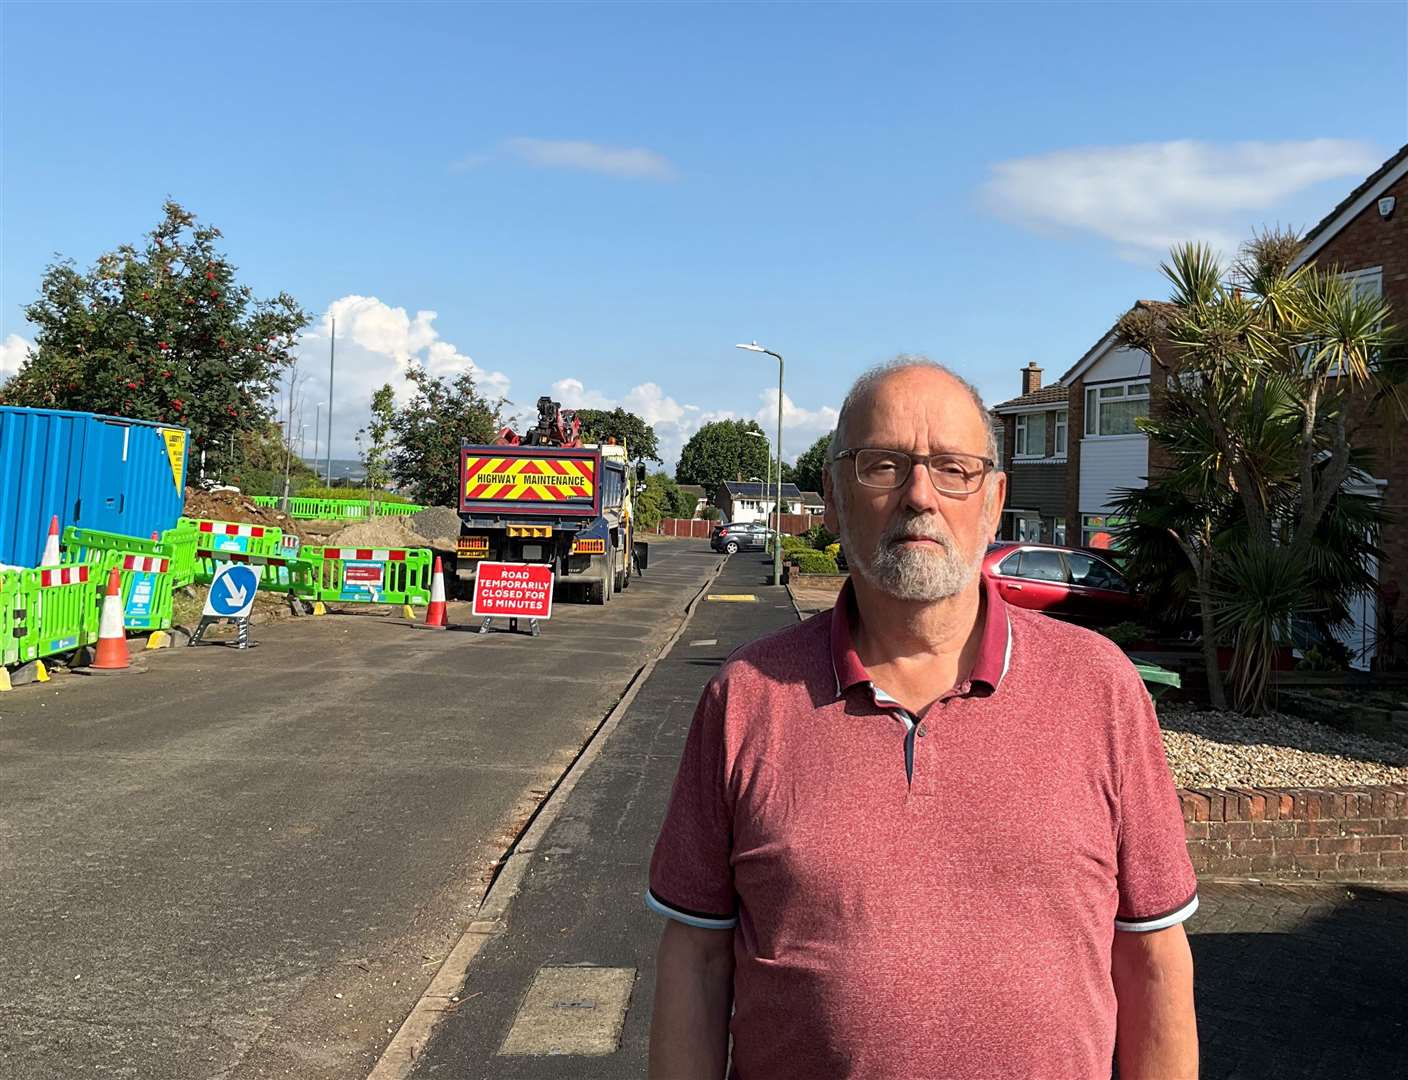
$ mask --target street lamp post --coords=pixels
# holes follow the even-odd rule
[[[321,421],[321,409],[325,402],[317,402],[315,408],[315,422],[314,426],[315,436],[315,443],[313,457],[313,470],[316,477],[321,459],[320,453]]]
[[[783,382],[784,362],[781,354],[761,346],[754,341],[747,344],[740,344],[735,347],[748,351],[761,353],[772,356],[778,361],[779,371],[777,441],[777,454],[778,470],[775,507],[776,521],[774,532],[774,585],[782,585],[782,552],[780,540],[781,530],[782,474],[781,466],[782,460],[783,394]]]

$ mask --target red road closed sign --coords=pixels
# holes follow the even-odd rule
[[[527,618],[545,620],[550,618],[554,575],[551,565],[480,562],[477,566],[472,612],[475,617]]]

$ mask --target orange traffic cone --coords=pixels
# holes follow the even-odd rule
[[[437,555],[435,560],[433,573],[430,603],[428,607],[425,623],[426,627],[431,627],[444,629],[448,628],[443,570],[441,557]]]
[[[90,667],[99,670],[120,670],[130,667],[124,628],[122,603],[120,593],[120,573],[115,567],[110,573],[106,592],[102,606],[99,635],[94,659]]]
[[[49,530],[40,564],[40,566],[53,566],[61,563],[61,558],[58,519],[56,514],[51,519]]]

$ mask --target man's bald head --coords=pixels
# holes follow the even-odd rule
[[[844,399],[830,445],[828,459],[834,465],[836,454],[849,447],[848,424],[871,405],[878,389],[889,380],[911,371],[931,372],[953,382],[956,390],[969,398],[987,433],[985,455],[996,462],[999,450],[986,407],[977,388],[971,383],[946,366],[923,356],[902,355],[866,371],[855,381]]]

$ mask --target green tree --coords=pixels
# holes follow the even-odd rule
[[[425,505],[458,506],[457,493],[461,443],[492,444],[502,424],[503,399],[489,400],[479,391],[471,374],[466,372],[449,379],[430,375],[422,366],[412,364],[405,375],[415,388],[409,403],[396,409],[391,425],[393,445],[389,460],[390,474],[398,486],[409,491],[414,501]]]
[[[651,529],[655,527],[663,517],[692,516],[693,501],[681,492],[677,483],[663,471],[647,475],[644,491],[637,497],[635,504],[636,518],[641,528]],[[683,501],[690,502],[690,513],[681,514],[678,509]]]
[[[1150,477],[1150,496],[1123,503],[1132,514],[1122,538],[1135,549],[1153,543],[1149,533],[1162,531],[1153,557],[1167,559],[1170,541],[1184,557],[1199,608],[1213,704],[1223,707],[1224,693],[1214,649],[1220,640],[1233,645],[1232,671],[1240,709],[1263,710],[1276,651],[1295,620],[1314,615],[1344,620],[1349,596],[1373,588],[1361,558],[1376,549],[1377,514],[1348,491],[1366,462],[1360,430],[1397,400],[1404,362],[1383,301],[1357,291],[1332,269],[1290,268],[1301,245],[1290,233],[1268,232],[1249,241],[1229,274],[1201,244],[1177,247],[1163,271],[1174,287],[1171,305],[1138,306],[1118,324],[1122,343],[1146,352],[1169,377],[1164,411],[1139,423],[1169,454],[1173,467]]]
[[[705,424],[687,441],[681,453],[676,472],[676,481],[683,484],[699,484],[711,496],[723,482],[765,476],[769,462],[768,442],[745,433],[764,434],[758,424],[750,420],[725,420]]]
[[[394,391],[389,382],[376,390],[371,398],[370,421],[358,434],[357,439],[366,476],[367,487],[372,493],[370,497],[369,516],[376,516],[378,496],[391,481],[390,461],[391,435],[396,417]]]
[[[832,433],[828,433],[815,441],[808,449],[798,456],[794,467],[793,480],[802,491],[822,492],[823,472],[825,471]]]
[[[574,410],[581,423],[581,433],[584,441],[599,443],[610,437],[625,445],[632,459],[636,461],[652,461],[658,464],[664,464],[659,454],[658,438],[654,428],[637,415],[620,407],[611,410],[581,409]]]
[[[59,260],[45,271],[38,298],[25,308],[26,317],[37,327],[34,348],[18,373],[0,388],[0,403],[99,412],[189,427],[195,448],[226,455],[242,433],[262,431],[273,413],[270,401],[282,371],[290,364],[297,336],[310,320],[287,293],[262,301],[236,279],[236,269],[216,247],[220,230],[203,224],[174,201],[165,202],[161,221],[140,246],[124,245],[100,256],[91,268],[81,273],[71,260]]]

